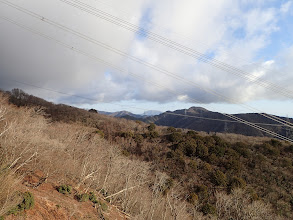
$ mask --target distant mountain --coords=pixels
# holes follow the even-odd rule
[[[126,111],[110,112],[98,111],[99,115],[100,114],[106,115],[118,118],[134,119],[139,119],[144,117],[144,116],[136,114],[134,114],[130,112]]]
[[[190,129],[198,131],[228,133],[233,133],[251,136],[268,136],[268,134],[241,123],[235,122],[230,118],[225,116],[221,113],[209,111],[206,109],[199,107],[192,107],[188,109],[184,109],[173,111],[174,112],[169,111],[156,116],[148,117],[143,121],[148,122],[152,122],[158,125],[166,126],[170,126],[178,128],[183,128]],[[267,124],[276,124],[276,122],[272,120],[255,113],[249,113],[247,114],[236,114],[234,115],[249,122]],[[282,126],[260,125],[263,127],[271,130],[280,134],[293,137],[293,132]],[[289,119],[282,117],[278,117],[287,120],[293,123],[293,119]],[[185,117],[181,115],[186,115]]]
[[[150,111],[145,111],[143,114],[143,116],[153,116],[158,115],[162,113],[161,111],[153,110],[148,110]]]
[[[109,112],[102,111],[98,111],[99,115],[100,114],[106,115],[119,118],[124,118],[133,120],[146,118],[152,116],[158,115],[162,113],[162,112],[155,110],[148,110],[150,111],[145,111],[142,115],[140,114],[135,114],[128,111]]]

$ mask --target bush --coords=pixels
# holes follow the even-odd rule
[[[85,202],[89,200],[89,195],[85,193],[86,194],[83,194],[77,195],[77,200],[80,202]]]
[[[277,147],[282,147],[282,143],[279,141],[275,139],[271,139],[271,141],[269,142],[272,146]]]
[[[173,133],[177,131],[176,130],[174,127],[168,127],[167,130],[169,133]]]
[[[217,155],[213,153],[211,154],[207,157],[207,161],[211,164],[217,165],[219,162],[219,158],[216,156]]]
[[[284,168],[292,166],[292,160],[289,158],[284,158],[283,160],[282,158],[281,165],[283,168]]]
[[[245,148],[237,148],[236,151],[245,158],[249,158],[251,155],[251,154],[249,150]]]
[[[208,187],[204,185],[199,185],[197,186],[196,187],[195,192],[196,192],[200,200],[204,200],[208,198]]]
[[[209,155],[208,148],[201,142],[200,142],[197,144],[196,155],[197,156],[201,158],[204,158],[208,156]]]
[[[248,189],[248,192],[250,196],[249,196],[251,200],[252,201],[256,201],[260,199],[257,193],[252,189]]]
[[[100,135],[101,138],[105,138],[103,137],[105,136],[103,131],[99,130],[96,130],[95,133],[99,135]]]
[[[72,187],[69,185],[62,185],[60,186],[59,186],[57,190],[58,190],[58,192],[66,195],[69,194],[71,194],[72,190]]]
[[[108,207],[106,203],[100,202],[100,206],[102,210],[103,211],[107,211]]]
[[[266,144],[262,144],[261,147],[265,154],[267,155],[274,156],[278,156],[280,154],[280,150],[277,148],[273,146],[268,143],[264,143]]]
[[[209,148],[209,152],[210,154],[214,153],[217,157],[223,157],[225,155],[226,149],[225,147],[221,146],[212,146]]]
[[[162,190],[163,195],[166,195],[173,185],[174,184],[173,179],[169,178],[165,181],[165,182],[163,186],[162,187],[161,192]]]
[[[151,132],[155,130],[156,129],[156,125],[153,123],[152,123],[148,126],[148,130]]]
[[[108,196],[108,192],[104,189],[101,189],[100,192],[104,197],[107,197]]]
[[[204,171],[209,172],[212,170],[212,166],[208,163],[204,162],[202,165],[202,167],[201,167]]]
[[[188,198],[187,201],[193,205],[196,205],[198,201],[198,195],[195,193],[191,193]]]
[[[183,136],[182,133],[179,132],[175,132],[173,133],[168,136],[169,141],[171,141],[173,143],[177,143],[181,141]]]
[[[94,203],[96,203],[94,204],[98,203],[98,201],[96,195],[92,192],[90,192],[89,196],[89,200]]]
[[[121,151],[122,155],[125,155],[123,156],[128,157],[132,154],[127,150],[125,149]]]
[[[197,165],[196,161],[192,160],[191,160],[188,165],[189,165],[189,167],[193,170],[197,170]]]
[[[227,170],[237,171],[235,172],[237,172],[241,170],[242,166],[240,161],[236,159],[232,158],[234,159],[230,159],[224,163],[226,164],[224,165]]]
[[[134,141],[137,143],[142,143],[144,138],[143,137],[141,134],[136,134],[134,137]]]
[[[125,132],[121,132],[119,136],[125,138],[131,138],[135,135],[131,132],[129,131]]]
[[[198,137],[198,133],[192,130],[187,132],[187,136],[193,138],[197,138]]]
[[[180,142],[178,145],[178,147],[186,156],[191,157],[196,155],[196,149],[197,145],[195,140],[191,139],[189,139],[183,142]]]
[[[244,189],[246,186],[246,182],[241,178],[237,177],[233,177],[230,182],[229,186],[230,190],[237,189],[235,188],[240,188]]]
[[[213,178],[211,179],[213,183],[219,186],[226,186],[227,184],[227,178],[225,174],[219,170],[216,170],[212,175],[211,177]]]
[[[29,192],[26,192],[21,194],[22,200],[22,202],[8,212],[8,214],[16,214],[25,210],[27,210],[31,209],[34,205],[34,199],[33,194]]]
[[[207,203],[203,205],[201,210],[205,215],[212,214],[210,215],[215,215],[216,213],[216,208],[212,205],[208,203]]]
[[[293,153],[293,145],[291,145],[289,146],[285,149],[286,152]]]
[[[156,131],[150,131],[148,134],[149,138],[152,138],[150,139],[155,138],[159,137],[159,133]]]
[[[203,139],[205,146],[209,148],[215,145],[216,143],[216,142],[213,137],[209,136],[204,137]]]

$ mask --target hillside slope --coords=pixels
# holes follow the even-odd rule
[[[263,132],[243,124],[239,123],[235,123],[220,121],[222,120],[233,121],[228,117],[224,116],[224,115],[217,112],[212,112],[200,107],[192,107],[188,109],[177,110],[173,112],[169,112],[160,114],[161,115],[146,118],[145,122],[153,122],[158,125],[165,126],[173,126],[171,127],[190,129],[197,131],[228,133],[232,133],[245,135],[250,136],[267,136],[267,134]],[[257,123],[272,124],[277,124],[272,120],[264,117],[258,114],[252,113],[247,114],[236,114],[234,115],[249,122]],[[289,132],[289,130],[283,126],[268,126],[264,125],[263,127],[285,136],[293,137],[293,131]],[[281,118],[285,120],[289,120],[292,124],[293,119]],[[186,117],[180,116],[178,115],[186,115]]]
[[[44,207],[44,201],[51,196],[49,206],[67,207],[66,212],[72,214],[68,202],[73,204],[78,214],[75,218],[84,217],[83,205],[92,210],[94,204],[88,201],[84,203],[79,200],[92,192],[97,196],[97,208],[102,207],[101,203],[106,203],[110,211],[114,206],[119,208],[119,213],[134,219],[273,219],[292,219],[293,201],[293,174],[292,169],[293,146],[287,143],[269,139],[239,136],[234,142],[228,135],[226,139],[214,135],[200,134],[193,131],[186,131],[170,127],[168,128],[110,117],[63,105],[56,105],[24,93],[22,102],[29,100],[26,105],[31,107],[18,107],[7,103],[10,97],[4,95],[0,97],[1,110],[0,117],[0,211],[0,216],[16,219],[20,216],[29,219],[24,213],[35,215],[38,209]],[[19,192],[27,191],[35,195],[35,206],[11,216],[11,210],[22,206]],[[33,175],[42,171],[44,180],[40,186],[27,185],[27,176]],[[57,189],[64,185],[73,187],[70,195],[60,194]],[[109,213],[105,211],[95,217],[103,219]],[[62,205],[53,201],[70,199]],[[43,220],[49,214],[44,212]],[[52,213],[58,211],[54,207]],[[18,184],[23,182],[25,186]]]

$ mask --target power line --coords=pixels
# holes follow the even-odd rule
[[[132,31],[136,33],[154,41],[184,54],[198,59],[199,60],[209,64],[219,69],[224,71],[241,77],[249,81],[257,84],[261,86],[272,90],[289,98],[293,98],[292,91],[285,90],[285,89],[279,86],[267,81],[261,80],[259,78],[231,65],[225,63],[215,59],[211,59],[210,57],[197,51],[182,45],[169,39],[152,32],[128,22],[121,19],[103,11],[81,2],[77,0],[72,0],[70,1],[66,0],[60,0],[60,1],[86,12],[91,14],[97,17],[112,23],[130,31]]]
[[[184,34],[177,31],[171,30],[171,34],[177,35],[177,36],[186,42],[190,42],[187,44],[190,45],[194,45],[190,43],[192,40],[194,43],[194,40],[191,35]],[[123,10],[117,10],[115,7],[115,11],[116,10],[128,17],[128,20],[134,18],[134,19],[138,20],[140,18],[136,16],[131,16],[131,18],[129,16],[132,12],[128,10],[129,11]],[[157,24],[151,23],[154,27],[158,27],[160,29],[165,31],[166,32],[170,32],[170,29],[163,25],[159,25]],[[105,3],[104,1],[100,0],[93,0],[99,4],[101,4],[108,7],[112,9],[113,7],[113,5]],[[246,62],[245,66],[246,65],[256,64],[254,63],[256,62],[251,62],[246,59],[245,59],[238,57],[233,57],[237,59],[237,60],[241,60]],[[200,44],[205,46],[210,47],[210,45],[206,43],[202,42],[197,42]],[[222,53],[229,55],[230,54],[226,51],[222,51]],[[264,66],[262,68],[267,70],[271,70],[270,69]],[[278,71],[273,71],[279,73],[281,73]],[[174,39],[173,41],[175,41]],[[223,62],[222,60],[221,62]]]
[[[172,77],[182,82],[187,83],[192,86],[195,86],[211,94],[215,95],[232,103],[237,103],[236,100],[226,97],[218,93],[213,90],[204,88],[198,84],[191,81],[185,79],[171,72],[166,70],[147,62],[126,53],[122,51],[112,47],[106,44],[96,40],[81,33],[71,29],[63,25],[59,24],[44,17],[33,12],[16,5],[13,4],[4,0],[4,1],[0,0],[0,2],[1,2],[22,12],[29,15],[41,20],[47,23],[63,30],[71,33],[81,38],[99,46],[111,51],[115,53],[126,57],[137,62],[164,74]],[[291,122],[286,121],[282,123],[282,119],[279,118],[272,115],[268,115],[264,113],[257,113],[265,117],[290,127]],[[250,107],[250,106],[244,104],[240,104],[244,107],[254,111],[259,111],[258,109]],[[196,100],[196,102],[200,102],[198,101]]]
[[[24,29],[25,29],[33,33],[41,36],[45,38],[53,41],[60,45],[61,45],[71,50],[72,50],[99,62],[109,65],[115,68],[116,70],[117,68],[122,72],[129,72],[125,70],[105,61],[98,58],[93,55],[87,53],[81,50],[75,48],[67,44],[48,36],[40,32],[23,25],[8,18],[3,16],[0,16],[0,18],[1,18]],[[248,122],[244,120],[232,115],[220,113],[222,114],[233,119],[249,126],[257,129],[276,137],[282,140],[285,140],[290,142],[293,143],[293,140],[283,136],[264,128],[260,127],[253,123]]]
[[[82,99],[99,103],[104,103],[118,106],[120,107],[141,110],[146,111],[150,111],[151,109],[142,108],[133,106],[123,105],[114,103],[110,101],[101,101],[97,99],[85,97],[85,96],[76,95],[65,92],[44,87],[35,85],[33,84],[12,79],[3,79],[2,77],[2,80],[13,82],[42,90],[52,92],[59,94],[68,96]],[[241,122],[229,120],[213,118],[208,117],[204,117],[192,115],[174,113],[174,112],[167,111],[160,114],[165,114],[169,115],[186,117],[213,121],[217,121],[229,123],[237,123],[242,124]],[[278,127],[283,127],[283,125],[276,124],[262,123],[254,123],[254,124],[267,126]]]
[[[2,77],[2,80],[13,82],[20,84],[47,91],[52,92],[59,94],[68,96],[82,99],[96,102],[101,103],[107,103],[113,105],[115,105],[121,107],[141,110],[148,111],[152,109],[148,109],[131,106],[126,105],[122,105],[113,103],[110,101],[99,101],[98,99],[90,98],[84,96],[76,95],[65,92],[52,89],[39,86],[29,83],[23,82],[17,81],[19,80],[7,79],[3,79]],[[204,119],[202,120],[218,121],[227,123],[238,123],[242,124],[241,122],[229,120],[221,119],[206,117],[197,116],[193,115],[189,115],[185,113],[184,115],[168,111],[160,114],[164,114],[176,116],[180,116],[189,118]],[[262,123],[255,123],[253,124],[260,125],[276,127],[283,127],[283,125],[276,124]]]
[[[141,29],[135,30],[132,29],[126,26],[116,22],[112,20],[99,15],[89,10],[73,4],[65,0],[59,0],[61,1],[72,6],[89,13],[97,17],[99,17],[110,22],[115,24],[128,30],[137,32],[143,35],[146,35],[147,30],[145,31],[141,31]],[[277,121],[280,123],[282,123],[287,126],[293,127],[293,124],[277,117],[273,115],[269,115],[264,113],[258,113],[265,117],[272,118],[270,119],[274,118],[273,120]],[[179,48],[179,49],[171,45],[171,46],[159,40],[159,41],[155,39],[148,36],[148,38],[152,39],[154,41],[162,44],[173,49],[191,56],[189,52],[189,54],[185,51]],[[198,85],[196,85],[193,81],[193,85],[198,87],[206,91],[211,91],[209,92],[215,95],[217,93],[211,90],[205,89],[204,89]],[[252,108],[247,105],[242,104],[242,106],[245,106],[250,109],[258,112],[259,110],[255,108]],[[229,101],[232,103],[237,103],[237,101]],[[219,94],[216,95],[223,98],[223,96]],[[224,97],[224,99],[228,100],[230,100],[226,98],[228,97]],[[282,90],[278,90],[278,92],[282,92]],[[81,3],[79,4],[83,4],[85,3]],[[99,10],[97,9],[93,8],[96,10]],[[290,97],[291,98],[292,98],[291,94]],[[113,17],[115,16],[110,15]],[[87,6],[90,7],[92,6]],[[268,84],[267,82],[266,85]]]

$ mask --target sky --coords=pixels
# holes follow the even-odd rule
[[[201,106],[213,111],[229,113],[264,112],[284,116],[293,117],[293,89],[291,85],[293,80],[293,0],[157,0],[83,0],[82,3],[140,27],[137,31],[131,31],[79,9],[61,0],[42,1],[38,0],[5,0],[41,16],[42,19],[37,19],[2,3],[0,5],[0,88],[7,90],[20,88],[29,93],[56,103],[62,103],[88,109],[93,108],[103,111],[115,111],[126,110],[139,114],[147,110],[156,110],[163,111],[187,108],[194,106]],[[69,28],[140,60],[140,63],[85,40],[47,23],[48,19]],[[189,50],[207,57],[206,62],[163,45],[153,40],[150,32],[182,45]],[[3,17],[10,19],[68,45],[74,49],[62,47],[54,41],[46,39],[7,21]],[[106,65],[77,52],[76,49],[112,64]],[[235,69],[223,70],[216,65],[220,62],[223,67],[229,65]],[[157,67],[164,71],[157,71],[142,63]],[[52,90],[75,95],[70,96],[50,91]],[[115,69],[113,65],[119,67],[122,71]],[[77,2],[77,0],[67,0],[67,2]],[[287,95],[283,95],[284,91],[288,91]]]

